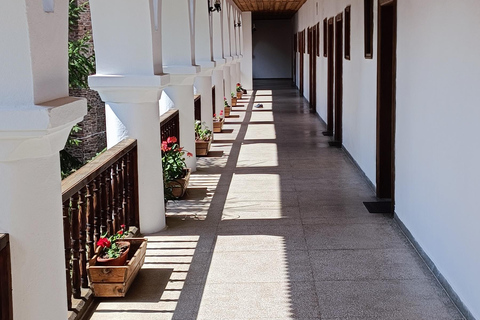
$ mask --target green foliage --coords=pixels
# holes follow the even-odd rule
[[[194,155],[189,152],[184,151],[177,143],[177,137],[169,137],[166,141],[162,141],[162,162],[164,185],[164,195],[165,201],[170,200],[175,198],[172,192],[172,183],[168,183],[175,180],[183,178],[185,175],[185,170],[187,167],[185,161],[185,154],[190,157]]]
[[[198,141],[208,141],[210,140],[212,135],[212,131],[205,125],[205,122],[202,122],[198,120],[195,123],[195,139]]]

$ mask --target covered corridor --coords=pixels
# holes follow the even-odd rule
[[[316,115],[310,113],[308,103],[287,80],[264,80],[255,82],[255,88],[232,111],[232,117],[226,120],[224,133],[216,134],[210,157],[198,158],[197,171],[192,178],[186,199],[169,204],[167,208],[168,230],[148,237],[149,242],[145,264],[125,299],[100,300],[91,320],[116,319],[415,319],[464,319],[390,215],[368,213],[362,202],[375,200],[375,195],[362,175],[342,149],[328,147],[329,138],[322,135],[325,127]],[[260,102],[264,108],[254,108]]]

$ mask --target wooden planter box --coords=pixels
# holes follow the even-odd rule
[[[225,119],[226,118],[230,117],[231,109],[231,107],[229,106],[227,107],[226,105],[224,108]]]
[[[185,193],[188,186],[191,172],[191,169],[188,168],[183,170],[186,172],[184,178],[177,179],[172,181],[168,181],[166,184],[167,187],[172,188],[172,193],[173,197],[177,199],[183,197]]]
[[[96,266],[97,254],[88,262],[87,271],[90,282],[90,286],[93,292],[96,297],[125,297],[126,294],[143,264],[144,263],[147,246],[147,239],[143,238],[125,238],[121,240],[130,242],[130,250],[126,265],[110,267],[106,266]]]
[[[211,139],[208,141],[195,141],[196,149],[196,155],[199,156],[206,156],[208,153],[210,149],[211,145]]]
[[[239,91],[237,91],[236,94],[238,99],[242,99],[243,92]]]
[[[223,118],[218,121],[214,121],[213,124],[213,131],[214,133],[218,133],[222,132],[223,124],[224,124],[224,120]]]
[[[237,104],[237,98],[236,97],[232,97],[231,100],[231,102],[232,106],[236,106]]]

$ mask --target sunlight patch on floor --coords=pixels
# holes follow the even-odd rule
[[[254,140],[259,139],[260,136],[262,140],[264,140],[276,139],[276,134],[275,125],[273,124],[250,124],[247,129],[247,131],[244,139],[247,140]]]

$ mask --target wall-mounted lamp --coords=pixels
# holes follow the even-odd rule
[[[212,0],[208,0],[208,3],[209,13],[212,12],[216,11],[219,12],[221,11],[221,1],[219,0],[215,0],[214,6],[212,8],[211,3],[210,1]]]
[[[234,23],[234,27],[241,27],[241,22],[237,22],[239,23]]]

